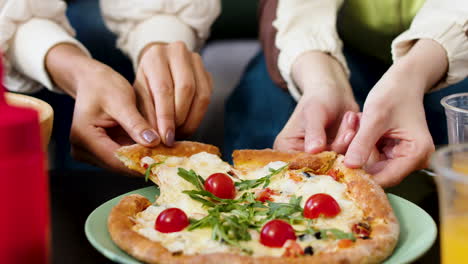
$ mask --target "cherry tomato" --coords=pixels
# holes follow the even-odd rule
[[[217,173],[210,175],[206,180],[204,186],[205,189],[213,194],[219,198],[226,199],[234,199],[236,194],[235,186],[234,183],[231,178],[227,175],[223,173]]]
[[[189,221],[187,216],[183,210],[176,208],[170,208],[161,212],[158,216],[155,222],[155,229],[162,233],[168,233],[177,232],[182,230],[189,225]]]
[[[303,214],[307,218],[313,219],[318,218],[321,214],[325,217],[333,217],[337,215],[341,210],[338,204],[335,199],[331,196],[327,194],[322,193],[318,193],[313,195],[306,201]]]
[[[294,230],[292,226],[286,222],[282,220],[271,220],[263,226],[260,236],[260,242],[264,245],[270,247],[278,247],[278,248],[283,246],[287,240],[296,240],[296,236]]]

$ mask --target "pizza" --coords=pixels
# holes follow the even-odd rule
[[[285,153],[269,149],[261,150],[236,150],[233,154],[233,166],[223,161],[217,148],[206,144],[185,141],[176,143],[171,149],[162,145],[152,149],[137,145],[123,147],[117,151],[117,157],[128,167],[143,174],[160,187],[160,193],[153,204],[144,196],[136,194],[126,196],[113,208],[108,218],[108,229],[112,239],[120,248],[137,259],[147,263],[370,263],[380,263],[391,254],[398,240],[399,225],[384,191],[362,170],[346,168],[343,163],[343,156],[332,152],[313,154],[298,152]]]

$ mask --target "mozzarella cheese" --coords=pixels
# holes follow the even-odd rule
[[[229,164],[221,160],[218,156],[202,152],[189,157],[167,157],[163,163],[152,168],[152,173],[157,175],[160,185],[160,195],[154,204],[136,216],[134,230],[140,234],[152,240],[160,243],[171,252],[180,252],[187,255],[196,254],[205,254],[219,252],[241,252],[238,248],[211,239],[211,228],[203,228],[190,231],[184,230],[172,233],[161,233],[154,229],[155,218],[165,209],[175,207],[184,211],[189,218],[200,219],[208,214],[200,202],[191,199],[188,195],[183,193],[184,190],[194,190],[195,186],[185,180],[177,174],[178,168],[183,168],[187,170],[192,170],[205,179],[214,173],[226,173],[234,170]],[[325,175],[314,175],[309,173],[310,177],[306,177],[299,171],[289,171],[285,170],[271,177],[268,188],[276,191],[272,198],[274,202],[288,203],[293,195],[297,197],[302,196],[301,204],[303,208],[309,196],[319,193],[326,193],[332,196],[339,204],[341,211],[338,215],[332,218],[325,218],[321,217],[312,221],[314,228],[319,229],[337,228],[345,232],[351,232],[352,225],[363,219],[363,213],[348,196],[345,184],[335,181],[332,177]],[[284,252],[285,248],[272,248],[261,245],[258,231],[250,230],[252,240],[239,242],[242,246],[251,249],[254,256],[281,256]],[[236,170],[236,175],[241,179],[257,179],[270,174],[270,169],[276,170],[288,164],[280,161],[270,163],[264,167],[253,171],[243,173]],[[311,244],[316,252],[327,250],[331,250],[330,243],[337,243],[332,240],[319,240],[308,234],[305,238],[297,241],[303,249]],[[262,185],[246,191],[252,192],[258,192],[264,187]],[[145,156],[141,161],[142,163],[151,164],[151,158]],[[304,230],[306,226],[294,225],[295,230]],[[241,196],[244,192],[238,192],[237,197]],[[232,179],[236,182],[240,179]]]
[[[160,195],[156,202],[159,205],[175,207],[182,209],[190,218],[199,219],[206,215],[206,210],[202,208],[202,204],[192,199],[187,194],[181,193],[185,190],[194,190],[195,186],[188,182],[178,175],[178,168],[183,168],[187,170],[193,170],[203,178],[208,178],[211,174],[219,172],[226,173],[232,169],[229,164],[221,160],[218,156],[204,152],[193,155],[189,158],[179,157],[169,157],[165,159],[163,163],[152,168],[152,173],[158,175],[158,179],[160,187]]]

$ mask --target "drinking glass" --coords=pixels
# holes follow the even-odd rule
[[[441,148],[434,153],[431,160],[431,165],[437,174],[436,179],[439,197],[441,232],[441,255],[443,264],[462,263],[468,263],[468,144],[456,144]]]
[[[447,120],[447,126],[448,132],[449,144],[454,144],[468,142],[468,93],[460,93],[447,96],[441,99],[441,105],[445,108],[445,112]]]

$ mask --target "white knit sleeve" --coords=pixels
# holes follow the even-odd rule
[[[278,0],[277,16],[273,24],[277,31],[275,43],[280,51],[278,59],[278,67],[283,77],[287,83],[291,95],[297,100],[301,97],[301,93],[297,88],[291,76],[291,68],[298,56],[305,52],[314,50],[326,52],[339,61],[346,73],[349,75],[349,71],[342,50],[342,43],[338,35],[336,28],[336,19],[338,10],[344,0]]]
[[[158,42],[168,43],[178,41],[183,41],[191,50],[195,50],[200,47],[204,40],[208,37],[211,25],[220,13],[220,0],[101,0],[101,9],[105,21],[110,30],[118,35],[118,39],[117,46],[125,52],[132,60],[135,70],[137,66],[140,53],[144,47],[151,43]]]
[[[406,55],[418,39],[431,39],[439,43],[445,50],[448,58],[449,68],[445,78],[434,89],[441,88],[460,81],[464,79],[468,76],[468,0],[427,0],[414,19],[409,29],[397,37],[392,44],[392,52],[393,60],[395,61]]]
[[[77,40],[73,38],[74,32],[67,20],[65,14],[66,5],[63,1],[57,0],[0,0],[0,45],[3,55],[3,61],[6,67],[5,86],[10,90],[18,92],[31,93],[39,90],[44,86],[53,91],[60,92],[59,88],[55,87],[48,74],[45,67],[45,58],[49,50],[56,45],[60,43],[70,43],[76,45],[89,55],[89,53]]]

